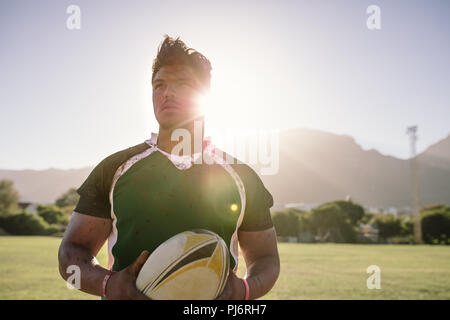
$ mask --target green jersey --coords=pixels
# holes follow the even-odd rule
[[[108,239],[108,269],[118,271],[130,265],[144,249],[151,252],[170,237],[187,230],[196,229],[205,229],[213,231],[222,237],[229,247],[231,268],[237,269],[238,261],[238,230],[247,231],[255,231],[264,230],[273,226],[269,209],[273,204],[273,198],[253,169],[244,163],[240,163],[234,158],[232,163],[224,158],[226,154],[215,147],[208,138],[204,140],[203,158],[208,160],[198,164],[199,153],[192,156],[179,156],[166,153],[157,147],[157,134],[152,132],[152,137],[142,143],[115,153],[107,157],[96,166],[81,186],[77,189],[80,199],[74,211],[78,213],[112,220],[112,231]]]

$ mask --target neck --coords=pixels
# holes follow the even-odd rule
[[[195,153],[200,152],[202,153],[204,148],[204,121],[194,121],[197,123],[191,122],[180,128],[187,130],[189,133],[190,141],[190,146],[188,143],[189,139],[184,142],[185,137],[182,135],[176,135],[174,139],[180,139],[172,141],[171,137],[173,132],[178,128],[164,128],[160,126],[158,135],[157,144],[158,148],[168,153],[172,153],[177,155],[186,156],[190,156]],[[196,146],[195,139],[199,140]]]

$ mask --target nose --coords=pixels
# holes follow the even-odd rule
[[[165,89],[164,92],[164,97],[167,97],[174,96],[176,92],[176,91],[173,85],[168,84]]]

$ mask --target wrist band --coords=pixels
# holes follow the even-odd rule
[[[104,277],[102,285],[102,297],[106,298],[106,286],[109,279],[115,272],[111,270],[109,270],[108,274]]]
[[[244,300],[249,300],[249,286],[247,280],[244,278],[242,278],[243,283],[244,281],[245,289],[246,291]]]

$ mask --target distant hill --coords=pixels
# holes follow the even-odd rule
[[[450,170],[449,163],[450,165],[450,135],[444,139],[434,144],[429,147],[422,153],[418,155],[419,162],[426,164],[429,166],[439,168],[447,171]]]
[[[20,194],[20,201],[35,202],[44,204],[48,203],[52,203],[70,188],[74,187],[78,188],[87,177],[93,168],[91,166],[79,169],[74,169],[66,170],[53,168],[45,170],[0,170],[0,179],[9,179],[14,181],[14,186]]]
[[[411,205],[410,170],[410,162],[390,156],[386,156],[373,149],[364,150],[349,135],[338,135],[316,130],[300,128],[280,132],[280,161],[278,174],[261,176],[262,181],[272,193],[276,202],[283,203],[299,202],[310,203],[320,203],[337,199],[344,199],[348,194],[356,202],[369,206],[394,206],[399,207]],[[421,198],[421,204],[440,202],[450,204],[450,136],[431,146],[418,156]],[[253,166],[258,172],[260,168]]]
[[[276,175],[259,175],[274,198],[275,203],[319,203],[345,198],[348,194],[356,202],[369,206],[394,206],[399,207],[411,205],[410,173],[410,161],[383,155],[373,149],[364,151],[351,136],[334,134],[318,130],[301,128],[280,131],[280,149],[279,170]],[[39,170],[0,170],[0,180],[5,178],[13,180],[16,188],[20,193],[22,201],[45,203],[52,203],[72,186],[78,188],[87,177],[93,168],[85,168],[66,170],[57,169]],[[418,155],[421,199],[422,205],[440,202],[450,205],[450,135],[434,144]],[[259,166],[252,166],[259,173]]]

